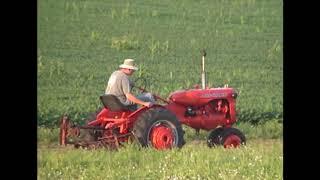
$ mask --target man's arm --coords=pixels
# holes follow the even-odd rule
[[[151,102],[147,102],[141,101],[141,100],[136,98],[135,96],[130,93],[127,93],[125,94],[127,98],[128,99],[133,102],[137,104],[138,104],[149,107],[153,104]]]
[[[135,95],[131,94],[130,90],[131,90],[130,86],[130,82],[128,78],[124,78],[121,80],[122,86],[122,90],[124,93],[127,99],[133,102],[134,103],[149,107],[153,104],[150,102],[146,102],[142,101],[134,96]]]

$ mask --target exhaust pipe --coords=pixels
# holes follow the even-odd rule
[[[206,85],[205,70],[205,60],[206,52],[204,49],[202,52],[202,72],[201,77],[202,85],[202,89],[206,89]]]

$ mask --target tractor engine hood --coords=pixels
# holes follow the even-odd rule
[[[233,88],[211,88],[209,89],[197,89],[183,90],[179,90],[174,92],[169,95],[169,99],[170,101],[175,103],[184,105],[201,106],[215,99],[230,99],[228,98],[234,99],[237,97],[237,93],[235,92]]]

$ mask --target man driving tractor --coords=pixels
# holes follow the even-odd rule
[[[124,105],[133,107],[137,104],[142,105],[148,107],[152,106],[155,102],[154,98],[151,93],[143,93],[136,96],[134,96],[131,92],[131,91],[133,87],[133,83],[129,78],[137,69],[138,71],[138,67],[136,67],[133,59],[125,59],[123,63],[119,67],[120,69],[113,72],[109,78],[105,92],[105,94],[111,94],[116,96]]]
[[[136,96],[131,93],[133,87],[138,87],[133,85],[129,78],[138,69],[135,65],[133,59],[125,59],[117,71],[113,72],[110,77],[104,95],[100,96],[100,100],[104,106],[85,126],[78,125],[74,125],[67,115],[63,115],[60,121],[60,133],[59,137],[60,145],[73,144],[77,147],[85,147],[89,148],[102,147],[113,149],[119,148],[123,143],[128,142],[130,138],[137,140],[142,147],[152,147],[156,149],[169,149],[177,147],[181,147],[185,144],[184,137],[184,131],[182,128],[182,123],[198,131],[202,129],[210,132],[207,138],[207,146],[212,147],[222,145],[225,147],[237,147],[246,142],[245,135],[238,129],[231,126],[237,121],[235,104],[237,96],[237,92],[232,88],[227,87],[221,88],[191,89],[173,91],[166,100],[150,93],[146,93]],[[161,105],[155,103],[153,96],[163,101],[165,104]],[[137,105],[144,106],[137,110]]]

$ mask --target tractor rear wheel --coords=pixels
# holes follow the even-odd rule
[[[224,128],[221,127],[217,128],[211,131],[208,136],[207,141],[208,148],[209,146],[210,148],[213,147],[220,145],[221,145],[221,141],[222,137],[221,135],[224,130]]]
[[[245,145],[246,143],[246,138],[242,132],[238,129],[234,128],[225,128],[221,135],[222,136],[221,143],[225,148],[235,147],[239,147],[241,145]]]
[[[169,149],[177,147],[181,148],[185,143],[183,136],[184,135],[182,127],[176,116],[168,110],[163,108],[157,108],[155,109],[151,109],[147,111],[140,115],[134,124],[133,131],[132,133],[142,146],[143,147],[152,147],[156,149]]]

